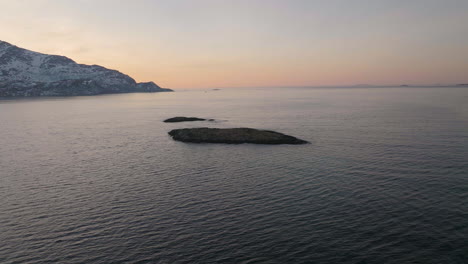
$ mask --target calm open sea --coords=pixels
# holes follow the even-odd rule
[[[265,89],[182,90],[174,93],[128,94],[85,97],[0,100],[0,263],[292,263],[468,263],[468,88],[275,88]],[[245,144],[241,145],[189,144],[174,141],[166,134],[170,129],[197,126],[224,127],[250,127],[274,130],[308,140],[312,144],[271,146]],[[215,118],[217,122],[202,122],[167,124],[161,120],[179,115]]]

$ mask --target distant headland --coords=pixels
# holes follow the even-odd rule
[[[0,40],[0,97],[50,96],[68,96],[91,95],[119,93],[144,92],[161,92],[172,91],[171,89],[161,88],[153,82],[137,83],[133,78],[118,71],[109,69],[98,65],[89,65],[79,64],[72,60],[63,56],[43,54],[21,48]]]

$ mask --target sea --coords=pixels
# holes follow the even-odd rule
[[[94,96],[0,99],[0,264],[72,263],[354,263],[358,264],[413,263],[431,264],[468,263],[468,88],[399,87],[377,88],[275,88],[180,89],[172,93],[141,93]],[[277,131],[309,141],[307,145],[201,144],[176,142],[167,134],[171,129],[192,127],[249,127]],[[191,116],[216,119],[212,122],[162,123],[164,119],[176,116]]]

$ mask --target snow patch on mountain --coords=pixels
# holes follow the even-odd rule
[[[20,48],[0,40],[0,97],[11,96],[39,96],[44,95],[49,96],[58,95],[62,96],[71,95],[88,95],[108,93],[145,92],[172,91],[168,89],[161,88],[152,82],[138,84],[129,76],[115,70],[111,70],[98,65],[89,65],[79,64],[67,57],[55,55],[49,55]]]

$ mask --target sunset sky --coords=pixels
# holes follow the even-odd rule
[[[427,84],[468,82],[468,0],[233,0],[54,0],[0,0],[0,39],[21,47],[45,53],[64,55],[84,64],[97,64],[124,72],[139,81],[154,81],[161,86],[175,88],[197,88],[264,86],[303,86],[377,84]]]

